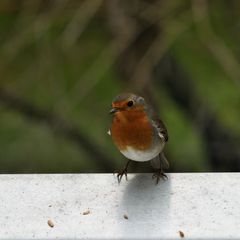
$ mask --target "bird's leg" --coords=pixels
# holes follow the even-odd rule
[[[168,177],[164,172],[163,167],[161,161],[160,162],[160,167],[158,170],[157,168],[155,172],[152,176],[153,179],[157,178],[156,179],[156,183],[157,185],[159,181],[162,177],[163,180],[167,180],[168,178]]]
[[[158,184],[158,183],[161,178],[165,180],[169,179],[168,178],[168,176],[164,173],[165,172],[160,169],[157,169],[157,170],[152,176],[153,179],[156,178],[156,184]]]
[[[120,183],[123,175],[125,175],[127,181],[127,169],[129,164],[131,160],[128,160],[128,161],[125,166],[124,169],[123,169],[119,171],[115,171],[116,174],[117,172],[117,178],[119,183]]]

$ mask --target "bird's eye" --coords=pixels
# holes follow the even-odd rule
[[[129,107],[133,106],[133,101],[128,101],[127,106],[128,104],[128,108]]]

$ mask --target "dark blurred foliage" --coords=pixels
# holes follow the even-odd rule
[[[0,0],[0,108],[1,113],[0,124],[0,157],[2,173],[45,172],[110,172],[124,165],[126,160],[115,148],[107,132],[111,120],[108,114],[112,98],[120,92],[131,91],[144,95],[157,111],[169,129],[170,139],[165,151],[171,164],[171,171],[240,171],[240,30],[240,1],[206,0],[183,1],[177,0],[168,1],[158,0],[87,0],[83,1],[61,0]],[[131,170],[140,171],[149,171],[149,163],[141,163]]]

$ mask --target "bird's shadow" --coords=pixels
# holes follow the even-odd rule
[[[169,215],[171,193],[171,179],[165,180],[161,179],[159,183],[156,185],[150,174],[136,174],[128,180],[127,184],[122,197],[121,204],[121,209],[127,213],[130,221],[136,224],[143,222],[151,224],[157,224],[161,222],[168,222],[167,219]],[[128,227],[127,225],[123,225],[123,228]],[[160,228],[165,226],[159,224]],[[123,229],[121,230],[125,231],[128,229]]]

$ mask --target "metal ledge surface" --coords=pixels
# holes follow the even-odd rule
[[[240,173],[180,173],[178,174],[169,174],[169,179],[156,185],[149,174],[129,174],[127,182],[123,177],[121,184],[118,184],[117,179],[111,174],[41,174],[19,175],[0,175],[0,239],[125,239],[183,239],[230,239],[240,239]]]

